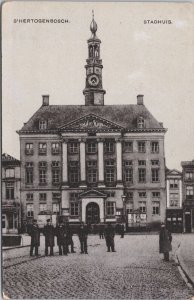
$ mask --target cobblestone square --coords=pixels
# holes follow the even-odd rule
[[[79,242],[77,236],[73,236],[74,240],[76,253],[65,256],[59,256],[57,251],[54,257],[42,257],[31,260],[28,256],[11,260],[13,265],[5,263],[3,283],[4,291],[5,295],[13,299],[190,299],[194,293],[184,282],[179,272],[176,264],[173,258],[174,254],[171,254],[170,262],[163,261],[163,257],[158,252],[158,235],[127,235],[122,240],[119,235],[115,237],[116,253],[108,253],[106,248],[105,241],[97,236],[88,236],[88,255],[80,254]],[[179,241],[178,235],[173,238],[173,251],[177,248]],[[56,252],[58,247],[55,247]]]

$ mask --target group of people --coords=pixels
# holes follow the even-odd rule
[[[45,255],[46,257],[49,253],[51,257],[54,255],[53,248],[55,244],[55,235],[57,238],[57,243],[59,250],[59,255],[68,255],[68,253],[75,253],[74,249],[73,234],[72,230],[68,223],[64,223],[62,219],[60,219],[58,224],[55,229],[52,224],[50,219],[48,219],[43,231],[45,238]],[[159,235],[159,252],[164,254],[164,260],[169,261],[169,253],[172,249],[171,243],[172,241],[172,236],[170,232],[166,228],[164,223],[161,223],[161,229]],[[115,242],[114,244],[115,231],[114,227],[109,223],[105,228],[101,227],[99,230],[99,238],[105,238],[107,248],[107,252],[115,252]],[[34,218],[29,234],[31,235],[31,239],[30,256],[32,256],[35,248],[35,256],[38,256],[38,249],[40,245],[40,230],[36,220]],[[78,231],[78,235],[80,243],[81,254],[88,254],[88,247],[87,243],[88,233],[88,228],[82,222]],[[125,235],[121,232],[121,238]],[[50,247],[50,253],[48,252]]]

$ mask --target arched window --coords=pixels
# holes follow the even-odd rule
[[[145,128],[145,121],[143,117],[139,117],[137,120],[137,127],[140,128]]]

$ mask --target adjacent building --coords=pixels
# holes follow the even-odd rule
[[[183,177],[183,208],[184,226],[184,231],[188,233],[190,232],[194,232],[194,160],[190,161],[185,161],[181,162]]]
[[[102,72],[103,67],[100,52],[101,40],[96,36],[97,25],[93,18],[90,26],[91,36],[88,40],[88,56],[85,67],[86,71],[86,82],[84,91],[85,105],[49,105],[49,95],[43,95],[42,105],[22,128],[18,132],[20,139],[21,177],[21,199],[24,208],[23,217],[25,221],[37,217],[39,213],[49,210],[56,214],[64,215],[73,223],[84,222],[94,224],[109,222],[115,223],[120,222],[126,222],[128,226],[156,226],[165,220],[166,204],[165,170],[164,138],[166,130],[152,115],[144,104],[143,95],[137,95],[137,104],[121,105],[105,105],[104,98],[106,92],[103,87]],[[119,104],[123,99],[118,99]]]
[[[167,228],[172,232],[183,232],[183,222],[182,193],[182,173],[175,169],[171,170],[167,170],[166,175],[166,185],[167,199],[166,220]]]
[[[18,229],[19,229],[21,224],[20,213],[20,161],[9,155],[4,153],[2,156],[2,233],[18,233]]]

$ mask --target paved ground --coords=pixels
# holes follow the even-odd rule
[[[79,244],[76,235],[74,239],[77,253],[66,256],[58,256],[58,252],[54,257],[43,257],[30,261],[28,257],[22,258],[23,262],[20,265],[21,257],[11,261],[13,265],[5,263],[4,278],[4,293],[13,299],[71,299],[157,299],[190,299],[194,291],[189,289],[181,277],[172,255],[170,262],[163,261],[162,256],[158,254],[158,236],[154,235],[129,235],[122,239],[116,235],[116,253],[107,253],[104,240],[100,240],[97,236],[89,236],[88,241],[89,246],[87,255],[80,254]],[[173,248],[176,249],[180,241],[180,236],[178,235],[173,238]]]
[[[180,249],[178,252],[178,257],[180,262],[183,269],[186,273],[193,284],[194,284],[194,234],[186,234],[182,236],[180,245]]]

